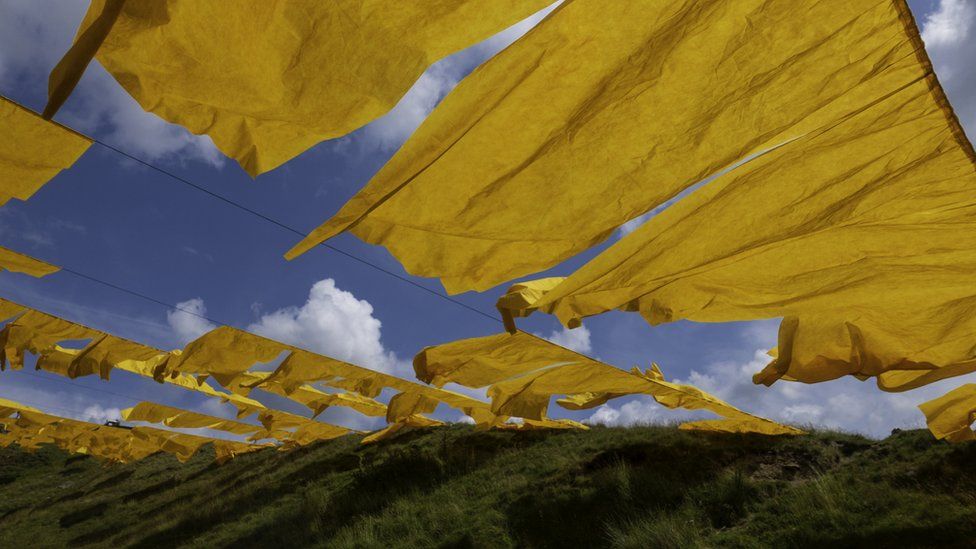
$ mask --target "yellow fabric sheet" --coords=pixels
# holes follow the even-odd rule
[[[782,317],[777,358],[754,379],[768,385],[781,378],[811,383],[852,375],[862,378],[876,376],[881,390],[902,391],[976,370],[976,316],[971,315],[976,299],[972,278],[976,261],[976,157],[938,84],[904,3],[877,3],[875,20],[891,26],[891,32],[862,36],[866,45],[884,37],[902,53],[887,56],[876,72],[902,75],[871,102],[852,92],[842,98],[857,109],[829,123],[810,128],[785,144],[716,179],[647,222],[537,299],[517,290],[532,302],[512,311],[514,317],[537,309],[557,315],[565,325],[576,326],[582,318],[615,309],[638,311],[653,324],[685,319],[712,322]],[[874,76],[863,83],[877,88]],[[890,35],[901,28],[902,38]]]
[[[248,396],[252,388],[257,387],[261,390],[290,399],[307,407],[313,411],[313,416],[317,416],[331,406],[344,406],[368,416],[384,416],[386,412],[386,405],[357,393],[347,392],[326,393],[307,384],[289,384],[287,390],[283,383],[275,379],[268,379],[272,372],[245,372],[236,376],[228,383],[224,387],[236,394]]]
[[[55,266],[45,262],[0,246],[0,269],[25,274],[39,278],[51,274],[60,270],[60,267]]]
[[[46,121],[31,111],[0,96],[0,206],[12,198],[26,200],[61,171],[71,166],[90,146],[90,140],[55,123]]]
[[[463,80],[369,184],[328,221],[285,255],[290,258],[347,229],[366,242],[385,246],[413,275],[439,277],[449,293],[487,289],[512,279],[544,270],[608,238],[620,225],[651,210],[697,182],[752,155],[831,126],[877,102],[897,104],[912,85],[927,86],[924,67],[914,53],[921,43],[906,27],[911,14],[902,0],[869,3],[832,0],[814,2],[799,11],[793,1],[741,0],[646,2],[608,2],[601,0],[568,0],[524,37]],[[807,175],[802,182],[822,181]],[[793,186],[776,177],[774,183]]]
[[[650,371],[642,372],[636,368],[628,372],[567,349],[527,333],[516,332],[463,340],[425,349],[414,359],[419,378],[429,377],[440,384],[451,382],[474,387],[489,385],[488,393],[492,400],[492,412],[499,416],[517,417],[538,421],[545,420],[552,395],[568,395],[557,401],[562,407],[575,410],[589,409],[623,395],[648,394],[667,408],[703,409],[737,421],[740,429],[767,434],[798,434],[803,432],[744,412],[695,387],[667,382],[655,364]],[[725,430],[727,424],[715,423],[716,430]]]
[[[121,412],[122,419],[129,421],[142,421],[152,423],[161,423],[169,427],[180,428],[201,428],[217,430],[239,435],[251,435],[252,439],[272,438],[272,434],[260,425],[254,425],[216,417],[191,411],[151,402],[141,402],[134,407],[126,409]]]
[[[960,442],[976,440],[976,435],[971,427],[976,419],[976,384],[965,384],[934,400],[923,403],[919,407],[926,417],[929,429],[937,439],[943,439],[953,442]]]
[[[0,359],[6,357],[13,368],[22,368],[24,352],[39,354],[36,368],[72,378],[98,373],[102,379],[109,380],[111,370],[115,368],[139,375],[152,378],[156,368],[170,356],[161,350],[110,335],[0,298],[0,317],[6,318],[21,313],[25,313],[9,322],[0,333]],[[260,402],[238,395],[221,392],[186,375],[168,375],[163,381],[217,398],[236,406],[241,417],[265,408]],[[64,348],[57,344],[66,340],[92,340],[82,349]]]
[[[314,420],[279,410],[267,409],[258,414],[258,419],[267,430],[276,433],[276,437],[285,442],[301,446],[318,441],[333,439],[355,432],[347,428]]]
[[[173,0],[165,2],[127,2],[95,57],[144,108],[197,134],[208,134],[219,149],[254,176],[274,168],[321,141],[345,135],[388,112],[427,68],[439,59],[493,35],[546,6],[553,0],[437,0],[421,2],[389,2],[385,0],[247,0],[229,4],[220,0]],[[51,77],[51,89],[62,87],[58,79],[78,72],[76,65],[87,64],[88,58],[70,53]],[[81,37],[112,3],[94,0],[78,32]],[[88,45],[83,40],[74,47],[81,50]]]

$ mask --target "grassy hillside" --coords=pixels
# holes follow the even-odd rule
[[[695,434],[666,427],[596,428],[588,432],[474,432],[469,426],[456,426],[409,434],[387,443],[362,448],[354,436],[281,454],[269,449],[217,466],[204,451],[185,465],[161,454],[129,465],[110,465],[50,448],[31,454],[15,449],[0,450],[0,547],[121,546],[144,547],[306,546],[355,547],[615,547],[976,546],[976,444],[952,445],[935,442],[926,431],[905,431],[878,442],[832,432],[789,438]]]

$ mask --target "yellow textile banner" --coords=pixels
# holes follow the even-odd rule
[[[141,402],[134,407],[122,410],[121,415],[122,419],[128,421],[142,421],[152,423],[161,423],[169,427],[180,428],[201,428],[217,430],[239,435],[250,435],[253,440],[277,437],[260,425],[249,424],[221,418],[151,402]]]
[[[491,411],[497,415],[517,417],[538,421],[545,421],[551,396],[568,395],[557,401],[563,407],[575,410],[592,408],[623,395],[647,394],[668,408],[704,409],[736,421],[739,430],[768,434],[798,434],[802,431],[744,412],[695,387],[667,382],[655,364],[650,371],[642,372],[636,368],[628,372],[524,332],[516,332],[463,340],[424,349],[415,359],[415,367],[421,379],[428,377],[438,383],[454,382],[471,387],[490,385],[488,393],[492,400]],[[713,424],[716,430],[728,430],[728,423],[694,425],[701,430]]]
[[[5,270],[20,273],[39,278],[59,271],[60,267],[45,262],[0,246],[0,270]]]
[[[90,140],[57,124],[45,120],[31,111],[0,96],[0,206],[12,198],[26,200],[61,171],[71,166],[90,146]]]
[[[937,439],[945,439],[951,442],[960,442],[976,440],[976,435],[971,427],[976,419],[976,384],[965,384],[936,399],[924,403],[918,406],[926,417],[929,429]]]
[[[512,279],[544,270],[606,239],[626,222],[648,212],[698,182],[749,157],[808,134],[824,130],[875,104],[898,105],[913,86],[930,87],[931,68],[917,59],[921,44],[904,0],[865,3],[846,0],[821,0],[798,9],[794,1],[746,0],[643,2],[567,0],[527,35],[474,72],[454,89],[372,181],[334,216],[286,254],[289,259],[344,231],[387,248],[412,275],[439,277],[449,293],[487,289]],[[826,180],[806,170],[796,184],[820,184]],[[772,176],[767,183],[792,188],[794,181]],[[793,147],[801,157],[808,147]]]
[[[548,5],[554,0],[439,0],[420,2],[390,2],[386,0],[250,0],[231,3],[219,0],[170,0],[166,2],[126,2],[94,56],[143,108],[196,134],[208,134],[220,151],[237,160],[252,177],[273,169],[322,140],[343,136],[388,112],[431,63],[493,35]],[[79,74],[90,58],[92,27],[108,20],[119,3],[94,0],[80,27],[76,43],[50,78],[52,92],[66,87],[63,81]]]

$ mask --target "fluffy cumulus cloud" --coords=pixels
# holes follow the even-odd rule
[[[224,159],[207,136],[196,136],[143,110],[97,62],[93,62],[68,102],[58,115],[58,119],[86,133],[96,134],[102,139],[146,160],[182,162],[186,160],[195,160],[217,167],[223,165]],[[47,75],[70,46],[78,26],[86,11],[88,2],[61,0],[4,0],[0,20],[0,84],[8,95],[14,87],[22,89],[17,95],[36,99],[45,97]]]
[[[393,373],[398,373],[407,368],[392,352],[386,350],[381,341],[381,321],[373,316],[374,308],[368,301],[358,299],[351,293],[338,288],[333,279],[325,279],[314,284],[304,305],[287,307],[264,315],[246,329],[251,332],[376,370]]]
[[[922,20],[922,36],[940,81],[943,85],[952,104],[971,139],[976,138],[976,3],[971,0],[940,0],[935,10]]]
[[[580,353],[588,354],[592,351],[591,334],[585,325],[580,327],[573,329],[560,328],[553,331],[550,335],[546,336],[539,334],[538,335],[556,344]]]
[[[178,342],[183,345],[197,338],[216,327],[216,326],[205,318],[206,312],[204,301],[200,298],[194,298],[176,304],[176,309],[167,312],[167,322]]]

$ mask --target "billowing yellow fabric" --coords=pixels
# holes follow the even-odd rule
[[[323,2],[312,0],[242,0],[230,5],[220,0],[173,0],[165,2],[127,2],[95,57],[144,108],[197,134],[208,134],[220,150],[237,161],[252,176],[271,170],[322,140],[343,136],[389,111],[431,63],[497,33],[547,5],[553,0],[437,0],[421,2],[389,2],[385,0],[346,0]],[[113,4],[95,0],[80,27],[79,37]],[[65,76],[74,73],[67,58],[58,67]],[[58,74],[52,74],[51,89],[59,88]],[[88,63],[83,56],[72,64]]]
[[[221,326],[210,331],[185,346],[184,350],[172,352],[170,357],[158,370],[156,376],[159,380],[174,373],[207,375],[212,377],[223,385],[255,364],[270,362],[283,352],[290,349],[287,345],[227,326]]]
[[[27,308],[16,303],[0,298],[0,322],[5,322],[9,320],[13,317],[21,314],[27,310]]]
[[[180,428],[202,428],[218,430],[239,435],[255,435],[254,439],[268,438],[272,436],[264,427],[221,418],[151,402],[141,402],[134,407],[126,409],[121,412],[122,419],[129,421],[142,421],[152,423],[161,423],[169,427]]]
[[[275,436],[284,442],[299,445],[305,445],[313,442],[337,438],[355,432],[347,428],[314,420],[279,410],[267,409],[259,413],[258,419],[267,430],[276,434]]]
[[[300,350],[295,349],[266,380],[280,382],[286,392],[305,383],[314,382],[321,383],[327,386],[354,392],[366,397],[375,397],[385,388],[422,395],[457,409],[470,416],[478,423],[491,422],[494,418],[489,409],[488,403],[457,393],[423,385],[394,376]]]
[[[62,170],[71,166],[90,146],[90,140],[53,122],[46,121],[31,111],[0,96],[0,206],[12,198],[26,200]]]
[[[771,435],[794,434],[803,434],[803,432],[795,429],[789,428],[773,422],[758,422],[751,419],[736,418],[736,419],[721,418],[686,422],[679,425],[679,429],[683,430],[741,434],[756,434]]]
[[[976,435],[971,427],[976,419],[976,384],[965,384],[936,399],[924,403],[918,406],[926,417],[929,429],[937,439],[945,439],[951,442],[960,442],[976,440]]]
[[[462,81],[368,185],[328,221],[285,255],[290,258],[346,230],[367,242],[385,246],[413,275],[439,277],[449,293],[486,289],[515,278],[544,270],[608,238],[620,225],[647,212],[701,180],[752,155],[830,127],[872,105],[898,103],[912,86],[926,87],[928,68],[917,61],[914,51],[921,47],[904,0],[865,3],[846,0],[822,0],[798,10],[794,2],[742,0],[647,2],[608,2],[601,0],[568,0],[525,36]]]
[[[738,420],[741,428],[768,434],[796,434],[800,431],[742,411],[695,387],[667,382],[656,364],[645,373],[636,368],[628,372],[524,332],[467,339],[424,349],[415,359],[414,363],[420,379],[429,378],[440,384],[451,382],[473,387],[489,386],[488,393],[492,400],[491,411],[498,416],[510,416],[536,421],[546,421],[549,403],[552,395],[567,395],[556,402],[565,408],[575,410],[588,409],[625,395],[647,394],[668,408],[704,409],[730,419]]]
[[[777,357],[755,380],[768,385],[780,378],[816,383],[846,375],[878,376],[882,390],[902,390],[976,370],[976,318],[971,313],[976,297],[971,275],[976,269],[976,168],[973,155],[947,114],[945,105],[926,79],[920,79],[832,127],[797,140],[748,163],[685,198],[615,244],[535,302],[530,307],[555,314],[567,325],[579,324],[580,319],[616,308],[640,312],[653,324],[685,319],[710,322],[782,317]]]
[[[419,415],[410,415],[400,419],[384,428],[369,434],[361,439],[361,444],[369,444],[389,439],[398,434],[419,428],[423,428],[443,425],[443,422]]]
[[[353,392],[327,393],[306,384],[295,385],[290,383],[287,390],[283,383],[275,379],[269,379],[271,372],[243,372],[223,386],[237,395],[248,395],[254,387],[297,402],[311,409],[315,417],[331,406],[341,406],[350,408],[368,416],[382,416],[386,414],[386,405],[375,400]]]
[[[12,369],[21,369],[23,365],[25,350],[35,354],[42,354],[54,350],[57,343],[72,340],[91,340],[101,337],[104,333],[34,310],[28,311],[6,324],[0,334],[0,370],[8,363]]]
[[[588,360],[584,355],[562,348],[548,341],[525,332],[520,331],[514,334],[503,333],[490,336],[471,338],[425,348],[414,357],[413,364],[418,380],[440,387],[450,382],[473,388],[484,387],[511,377],[548,366],[573,363]]]
[[[0,269],[14,272],[21,273],[40,278],[58,271],[61,268],[45,262],[0,246]]]

